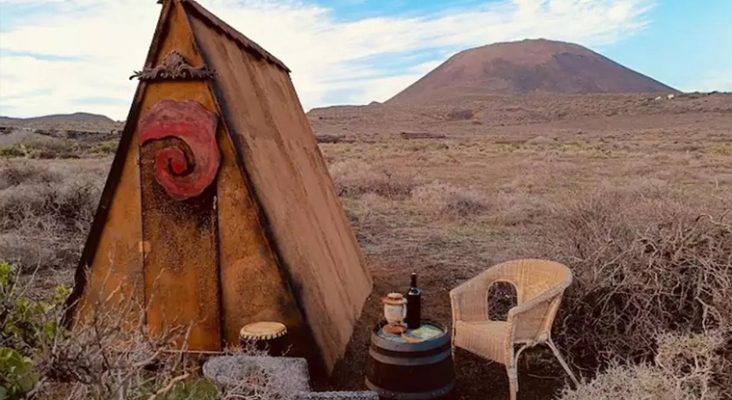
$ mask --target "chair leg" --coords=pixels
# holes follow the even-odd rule
[[[507,366],[507,371],[509,379],[510,390],[511,400],[516,400],[517,394],[519,390],[518,375],[518,361],[521,354],[529,345],[525,345],[515,351],[512,346],[510,357],[510,361],[511,365]]]
[[[562,366],[568,374],[576,386],[578,387],[579,383],[577,379],[560,353],[559,351],[551,339],[547,340],[548,345],[552,350],[554,354]]]
[[[517,370],[516,365],[507,368],[507,372],[509,380],[510,400],[516,400],[517,398],[518,387]]]
[[[516,364],[515,351],[512,345],[508,350],[509,356],[507,362],[506,369],[509,382],[509,390],[510,400],[516,400],[517,396],[518,388],[517,369]]]

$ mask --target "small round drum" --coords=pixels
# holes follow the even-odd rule
[[[265,321],[261,322],[252,323],[245,326],[240,330],[240,344],[245,345],[252,342],[258,350],[267,352],[271,356],[282,356],[287,349],[286,342],[287,328],[283,323]]]

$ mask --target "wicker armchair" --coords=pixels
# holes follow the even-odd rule
[[[509,379],[511,400],[515,400],[518,390],[517,362],[521,352],[527,348],[540,344],[545,344],[549,346],[574,383],[578,386],[578,381],[552,341],[551,336],[552,324],[560,304],[564,290],[572,283],[572,273],[566,266],[552,261],[532,259],[505,262],[492,267],[450,291],[452,311],[452,333],[453,347],[459,347],[479,356],[505,365]],[[516,289],[518,305],[509,310],[507,321],[493,321],[489,319],[487,294],[491,286],[498,282],[506,282],[512,284]],[[516,352],[515,345],[522,345]]]

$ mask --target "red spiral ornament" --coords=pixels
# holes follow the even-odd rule
[[[169,100],[161,100],[155,104],[139,124],[140,136],[140,147],[149,141],[172,137],[180,139],[187,148],[182,144],[164,148],[155,154],[155,175],[157,182],[163,186],[169,195],[176,200],[183,200],[200,195],[215,179],[221,160],[221,156],[216,139],[217,115],[207,110],[197,102],[190,100],[179,101]]]

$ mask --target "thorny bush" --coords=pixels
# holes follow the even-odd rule
[[[699,215],[694,208],[674,200],[674,193],[661,191],[654,196],[647,191],[624,191],[603,189],[568,206],[555,210],[556,221],[550,243],[555,252],[553,256],[568,263],[573,270],[574,282],[565,295],[564,303],[555,325],[555,336],[576,367],[593,371],[614,361],[641,362],[652,360],[657,351],[655,337],[666,332],[691,333],[714,329],[730,332],[732,301],[732,230],[732,223],[724,219],[724,212],[719,216]],[[728,379],[721,376],[720,370],[715,379]]]
[[[725,340],[719,329],[698,334],[663,334],[658,339],[658,354],[653,362],[630,365],[621,365],[615,362],[605,371],[589,382],[584,382],[574,390],[564,389],[560,400],[604,400],[627,399],[662,400],[719,400],[727,398],[732,395],[732,386],[713,385],[714,373],[731,367],[719,354],[725,345]]]
[[[149,332],[144,317],[146,307],[123,295],[119,288],[110,295],[90,296],[84,309],[76,310],[81,317],[69,332],[61,322],[66,311],[65,302],[70,291],[60,285],[50,301],[31,299],[25,295],[31,277],[18,275],[20,270],[0,261],[0,400],[30,399],[107,400],[213,400],[217,399],[266,400],[275,399],[274,394],[282,392],[266,376],[257,370],[239,387],[222,390],[201,377],[199,359],[175,350],[181,342],[185,351],[190,326],[164,326],[155,333]],[[262,355],[250,346],[242,348],[228,348],[225,353],[236,354]]]

